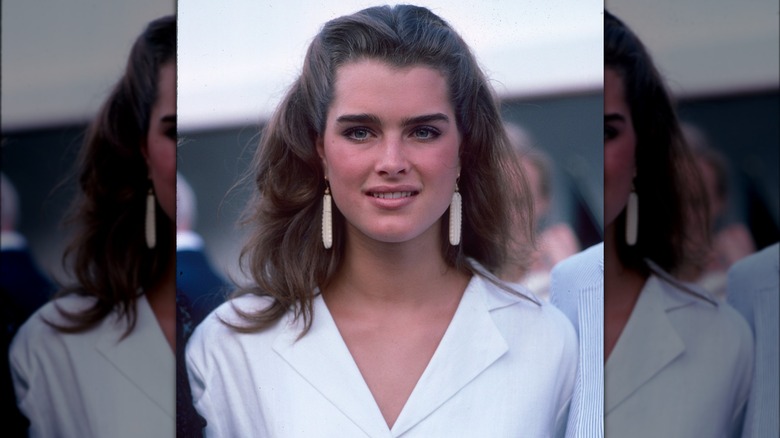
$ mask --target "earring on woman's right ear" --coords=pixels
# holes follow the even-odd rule
[[[461,196],[458,190],[457,181],[450,206],[449,225],[449,241],[451,245],[456,246],[460,244],[461,239],[462,217],[462,201]]]
[[[148,190],[146,199],[145,222],[145,236],[146,244],[149,249],[154,249],[156,245],[156,202],[152,186],[150,181],[150,186]]]
[[[322,241],[325,249],[331,249],[333,241],[332,220],[332,212],[331,197],[329,187],[326,179],[326,186],[323,198],[322,227]]]
[[[632,182],[632,188],[630,192],[626,209],[626,217],[625,236],[627,245],[633,246],[637,243],[638,233],[638,197]]]

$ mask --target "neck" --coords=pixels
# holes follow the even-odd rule
[[[176,275],[175,252],[169,259],[168,265],[160,279],[144,292],[151,308],[171,348],[175,348],[176,312],[176,286],[175,281]]]
[[[604,283],[605,307],[614,302],[625,299],[635,301],[647,277],[639,271],[625,266],[618,255],[617,246],[617,240],[623,236],[617,236],[614,224],[610,224],[605,228],[604,251]]]
[[[349,235],[343,261],[339,270],[324,290],[324,295],[329,302],[342,300],[346,303],[385,306],[420,306],[421,304],[439,302],[456,294],[458,298],[468,282],[468,276],[447,265],[443,257],[437,227],[432,227],[428,235],[409,242],[388,244],[371,240],[362,236]]]
[[[609,224],[605,231],[604,252],[604,346],[605,360],[609,357],[633,311],[645,282],[646,278],[641,272],[626,267],[619,258],[617,250],[617,239],[623,237],[616,235],[614,224]]]

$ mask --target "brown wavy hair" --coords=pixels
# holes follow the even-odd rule
[[[74,312],[57,307],[67,324],[48,323],[61,331],[71,333],[86,331],[99,323],[114,310],[127,321],[126,335],[133,331],[137,316],[136,304],[140,294],[160,279],[171,260],[175,243],[174,224],[157,205],[157,246],[153,250],[146,247],[144,230],[146,198],[150,184],[147,166],[141,152],[148,133],[152,108],[157,98],[158,77],[161,66],[176,59],[176,16],[167,16],[151,22],[134,43],[123,75],[89,127],[77,161],[77,173],[80,190],[65,221],[76,228],[75,236],[65,250],[61,263],[75,275],[76,284],[62,288],[54,297],[61,297],[73,294],[95,298],[90,307]]]
[[[624,265],[648,273],[645,259],[650,259],[668,272],[679,274],[699,269],[702,264],[709,240],[709,222],[706,196],[696,164],[686,144],[677,116],[674,102],[644,45],[628,26],[609,12],[605,11],[605,67],[614,69],[622,79],[636,136],[636,177],[634,183],[639,202],[639,223],[637,244],[629,247],[623,239],[617,239],[618,256]],[[625,210],[616,219],[616,236],[625,235]]]
[[[459,153],[462,166],[458,185],[463,201],[463,224],[461,245],[452,246],[448,242],[446,220],[442,221],[442,253],[448,265],[464,272],[474,273],[466,258],[473,258],[494,274],[510,263],[527,263],[527,254],[511,254],[508,242],[514,220],[524,223],[528,242],[532,241],[532,208],[520,166],[506,136],[495,96],[468,46],[445,21],[425,8],[406,5],[369,8],[328,22],[310,44],[300,77],[295,81],[266,127],[254,158],[256,192],[245,213],[245,221],[254,229],[241,254],[241,268],[250,274],[256,285],[236,291],[236,295],[252,294],[273,297],[271,306],[256,312],[238,312],[244,321],[240,326],[231,325],[235,330],[251,332],[270,326],[292,308],[296,319],[304,318],[304,335],[311,325],[313,297],[317,286],[325,286],[342,261],[345,244],[345,219],[333,206],[334,240],[332,249],[325,250],[321,241],[322,198],[326,187],[321,160],[315,148],[316,140],[323,135],[337,70],[341,66],[359,59],[377,59],[396,67],[423,65],[440,71],[447,78],[449,95],[462,139]]]

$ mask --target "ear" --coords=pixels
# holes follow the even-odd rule
[[[149,154],[148,147],[146,139],[142,139],[140,147],[140,151],[148,167],[149,161]]]
[[[148,178],[151,178],[150,160],[148,146],[146,139],[143,139],[140,146],[140,151],[146,165],[147,175]]]
[[[325,154],[323,137],[319,136],[316,141],[316,149],[319,156],[322,162],[323,170],[325,176],[327,179],[327,159]]]

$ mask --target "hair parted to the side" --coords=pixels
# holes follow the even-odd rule
[[[647,272],[645,258],[652,260],[666,271],[676,274],[690,270],[696,270],[702,262],[709,239],[709,224],[706,205],[706,196],[698,170],[682,133],[673,101],[645,46],[626,24],[605,10],[605,67],[614,69],[622,79],[636,137],[636,176],[634,184],[639,200],[639,223],[637,244],[629,247],[621,237],[617,239],[618,256],[625,266]],[[625,236],[625,210],[616,220],[616,236]]]
[[[423,7],[400,5],[370,8],[327,22],[309,46],[300,77],[295,81],[266,127],[253,162],[257,191],[245,214],[244,222],[255,228],[241,253],[241,268],[250,274],[255,283],[252,287],[238,290],[235,295],[251,294],[273,297],[271,306],[254,313],[237,311],[245,322],[240,325],[229,324],[236,330],[252,332],[270,326],[292,308],[295,318],[304,318],[304,334],[311,325],[313,296],[317,287],[325,286],[341,262],[344,248],[345,221],[337,208],[333,209],[334,240],[332,249],[324,250],[320,237],[323,194],[326,186],[322,164],[315,147],[317,139],[323,135],[337,71],[340,66],[362,59],[376,59],[398,68],[423,65],[440,71],[448,81],[448,90],[462,138],[460,153],[461,171],[458,185],[463,201],[463,224],[461,246],[450,246],[447,236],[447,217],[442,223],[442,252],[447,263],[459,271],[472,272],[466,257],[473,258],[495,274],[509,263],[527,264],[528,254],[511,254],[509,244],[513,221],[522,221],[528,241],[532,241],[532,206],[518,159],[509,145],[493,91],[466,43],[444,20]]]
[[[167,16],[151,22],[134,43],[123,75],[113,89],[89,128],[77,162],[77,171],[80,190],[71,207],[65,222],[76,227],[75,235],[66,249],[62,261],[66,269],[75,275],[76,284],[59,290],[55,297],[77,294],[94,298],[94,304],[80,312],[74,312],[58,307],[59,313],[69,322],[65,325],[48,323],[63,332],[81,332],[94,327],[114,310],[127,321],[126,336],[134,329],[137,315],[136,304],[139,295],[158,280],[171,260],[175,245],[174,225],[158,205],[157,210],[157,246],[152,251],[146,247],[144,232],[146,197],[150,184],[147,166],[141,151],[149,130],[152,108],[157,98],[158,77],[161,65],[176,61],[176,16]]]

